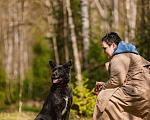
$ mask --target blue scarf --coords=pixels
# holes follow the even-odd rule
[[[119,54],[122,53],[131,53],[138,54],[138,53],[135,46],[131,44],[127,43],[123,41],[122,40],[114,50],[113,55]]]

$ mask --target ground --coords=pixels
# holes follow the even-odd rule
[[[6,113],[2,112],[0,114],[0,120],[34,120],[35,117],[37,113],[31,112],[23,112],[19,114],[18,112],[13,112],[9,113],[5,112]]]
[[[15,112],[1,112],[0,115],[0,120],[34,120],[35,116],[39,113],[33,112],[25,112],[25,111],[19,114],[16,110]],[[81,117],[70,114],[70,119],[68,120],[91,120],[91,118],[84,118],[86,117],[82,118]]]
[[[6,106],[1,106],[0,104],[0,120],[34,120],[34,119],[38,114],[40,111],[44,101],[41,102],[29,101],[25,103],[24,103],[22,107],[22,112],[20,113],[18,113],[19,107],[17,104],[13,104]],[[69,120],[90,120],[93,118],[82,117],[75,114],[74,113],[71,109],[71,111],[69,116]]]

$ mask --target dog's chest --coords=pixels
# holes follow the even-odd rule
[[[61,95],[63,107],[61,113],[63,116],[67,110],[67,106],[69,105],[70,97],[70,96],[67,90],[66,90],[62,92],[61,90]]]
[[[66,97],[63,97],[63,99],[65,102],[65,106],[61,113],[62,113],[63,116],[65,112],[66,112],[68,103],[68,96],[64,96]]]
[[[55,109],[58,108],[60,108],[61,112],[61,115],[63,115],[67,112],[68,108],[69,107],[71,103],[71,99],[72,95],[71,93],[71,89],[68,88],[70,87],[65,88],[65,87],[61,88],[56,88],[54,91],[52,97],[53,95],[53,102],[51,103],[54,103],[53,106]]]

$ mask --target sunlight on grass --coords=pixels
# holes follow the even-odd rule
[[[0,115],[0,120],[34,120],[34,119],[37,115],[39,113],[33,112],[23,112],[19,114],[16,110],[16,112],[8,112],[10,113],[6,112],[1,112]],[[93,118],[85,118],[87,117],[83,118],[78,117],[80,116],[74,115],[70,113],[70,117],[69,120],[90,120]]]
[[[6,113],[1,112],[0,115],[0,120],[34,120],[34,119],[37,114],[38,113],[30,112],[23,112],[19,114],[18,112]]]

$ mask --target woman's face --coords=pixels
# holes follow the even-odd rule
[[[111,59],[112,58],[115,47],[117,47],[117,46],[114,42],[110,47],[104,40],[102,43],[103,51],[104,49],[103,53],[107,55],[108,59]]]

